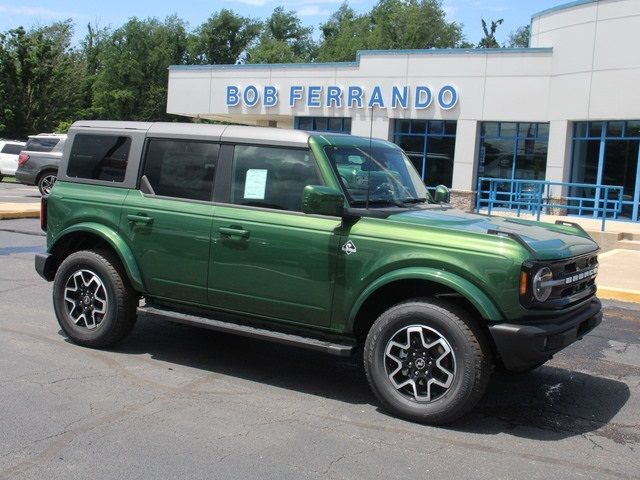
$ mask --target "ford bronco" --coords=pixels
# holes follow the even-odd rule
[[[565,222],[552,224],[466,213],[450,207],[447,188],[439,186],[432,198],[402,149],[387,141],[336,134],[240,126],[87,121],[75,123],[70,130],[54,189],[42,200],[41,223],[47,234],[47,253],[36,255],[35,266],[41,277],[53,282],[53,306],[62,330],[74,343],[95,348],[110,347],[130,333],[138,314],[346,356],[361,353],[369,385],[385,409],[410,420],[434,424],[451,422],[470,410],[482,396],[495,365],[520,372],[536,368],[601,323],[601,304],[595,296],[598,246],[579,226]]]

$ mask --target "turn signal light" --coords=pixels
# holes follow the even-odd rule
[[[45,231],[47,230],[47,198],[48,197],[45,196],[41,197],[40,216],[40,225],[42,230]]]
[[[527,291],[528,279],[528,273],[524,271],[521,272],[520,281],[519,292],[521,296],[525,295]]]

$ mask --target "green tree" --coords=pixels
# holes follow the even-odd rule
[[[78,53],[69,47],[74,27],[69,20],[26,31],[22,26],[0,35],[0,131],[3,135],[15,137],[24,137],[28,134],[41,131],[52,131],[60,121],[70,118],[81,104],[79,67],[80,63]]]
[[[469,46],[464,41],[461,24],[447,21],[445,13],[439,0],[380,0],[370,12],[358,16],[345,2],[321,27],[322,35],[318,59],[324,61],[353,60],[358,49],[414,49],[447,48]]]
[[[317,47],[312,37],[313,27],[304,27],[294,11],[285,11],[283,7],[277,7],[266,21],[257,44],[247,50],[247,63],[281,63],[308,62],[314,60]]]
[[[528,48],[530,41],[530,25],[520,27],[509,35],[506,46],[510,48]]]
[[[197,28],[189,37],[189,62],[197,64],[233,64],[240,63],[246,50],[256,39],[260,33],[262,25],[256,20],[238,15],[227,9],[222,9]]]
[[[92,88],[93,98],[92,110],[98,117],[119,120],[132,120],[149,121],[166,120],[171,118],[166,112],[168,73],[168,65],[184,63],[187,49],[187,37],[185,23],[175,16],[170,16],[162,22],[154,18],[143,20],[133,18],[112,33],[98,52],[99,70]]]
[[[498,26],[502,24],[504,20],[499,18],[496,22],[492,20],[490,25],[488,28],[486,21],[483,19],[481,19],[482,27],[484,34],[483,38],[479,41],[477,48],[499,48],[500,46],[497,41],[495,35]]]

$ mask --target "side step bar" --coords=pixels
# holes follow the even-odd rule
[[[225,322],[204,317],[145,306],[137,308],[137,313],[146,315],[154,319],[163,320],[211,329],[218,331],[289,345],[322,352],[341,357],[348,357],[353,353],[354,345],[350,344],[335,343],[323,340],[285,333],[229,322]]]

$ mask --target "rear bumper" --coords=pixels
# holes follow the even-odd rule
[[[51,282],[54,278],[57,265],[53,256],[53,255],[46,253],[42,254],[35,254],[35,268],[38,274],[44,279]]]
[[[586,306],[576,311],[552,319],[528,320],[524,323],[504,323],[488,326],[503,363],[508,370],[525,370],[545,361],[595,328],[602,320],[601,303],[597,298],[593,298]]]
[[[30,171],[18,168],[15,173],[16,182],[23,184],[30,185],[35,185],[36,181],[37,173],[36,171]]]

